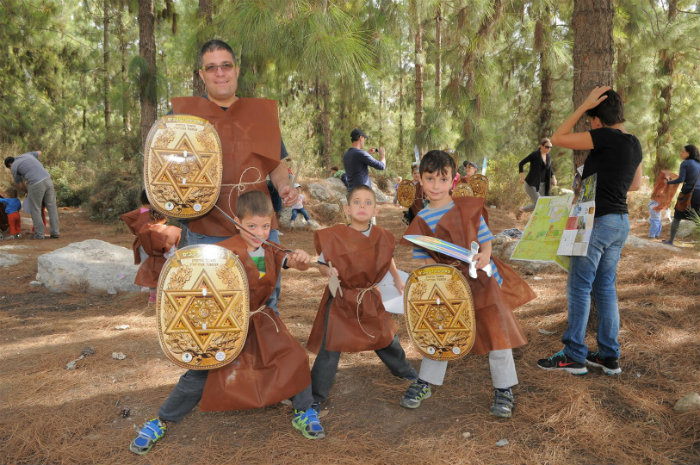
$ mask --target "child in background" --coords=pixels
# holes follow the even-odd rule
[[[147,257],[140,266],[135,279],[135,284],[150,288],[149,302],[154,303],[156,300],[156,289],[161,270],[168,258],[173,255],[180,241],[181,231],[179,227],[165,225],[167,218],[161,213],[154,209],[149,212],[149,218],[150,222],[142,226],[139,230],[137,235],[141,245]]]
[[[19,212],[22,206],[21,202],[17,197],[17,193],[16,189],[12,188],[7,191],[7,198],[0,198],[0,202],[5,206],[5,214],[7,215],[9,226],[9,235],[6,239],[17,239],[21,238],[21,217]]]
[[[399,207],[400,209],[400,205],[398,205],[398,189],[399,185],[402,181],[402,177],[398,175],[395,179],[394,191],[395,191],[393,202],[394,205]]]
[[[424,208],[425,204],[423,191],[420,180],[419,163],[416,162],[412,164],[412,177],[415,188],[415,197],[414,202],[404,214],[403,220],[405,224],[410,224],[418,213],[418,212]]]
[[[305,220],[305,224],[308,225],[310,218],[303,205],[305,197],[301,192],[301,184],[295,183],[293,187],[297,192],[297,199],[295,203],[292,207],[291,218],[290,224],[291,228],[295,228],[295,222],[296,218],[299,213],[303,216]]]
[[[121,215],[120,217],[135,237],[132,246],[134,257],[134,264],[137,265],[147,258],[147,255],[141,246],[140,240],[138,236],[138,232],[141,228],[141,227],[149,222],[150,203],[145,189],[142,189],[140,196],[141,207]]]
[[[217,244],[234,252],[243,264],[248,282],[250,297],[250,314],[247,337],[241,354],[230,364],[214,370],[189,370],[182,375],[177,384],[158,412],[158,417],[147,422],[130,445],[130,451],[140,455],[146,454],[165,433],[169,422],[179,422],[201,401],[200,409],[204,411],[221,411],[257,408],[273,405],[291,397],[293,412],[292,426],[308,439],[322,439],[325,434],[313,407],[308,355],[288,330],[277,314],[265,304],[274,290],[281,268],[309,269],[310,256],[302,250],[287,253],[263,243],[259,239],[268,240],[274,211],[268,195],[258,191],[251,191],[239,196],[236,205],[236,220],[243,227],[238,234]]]
[[[659,207],[659,203],[655,200],[652,199],[648,204],[649,218],[649,222],[650,226],[648,238],[658,238],[662,229],[662,213],[660,209],[656,209]]]
[[[392,233],[380,227],[371,225],[370,220],[376,213],[375,195],[371,188],[361,185],[354,188],[348,195],[345,210],[350,218],[350,225],[338,225],[314,232],[314,244],[319,256],[319,262],[330,267],[320,267],[321,273],[326,276],[334,275],[339,278],[342,292],[332,298],[329,287],[326,288],[307,343],[307,348],[317,354],[311,373],[314,400],[319,410],[321,402],[326,400],[334,383],[341,352],[357,352],[374,350],[394,376],[413,381],[417,379],[417,373],[408,361],[398,339],[396,326],[391,316],[384,308],[380,292],[376,286],[388,272],[392,275],[396,288],[402,293],[404,284],[399,275],[393,257],[395,239]]]
[[[435,237],[469,249],[473,240],[480,244],[479,253],[475,256],[477,270],[490,263],[494,271],[492,278],[480,271],[475,280],[468,276],[468,264],[438,253],[414,247],[413,258],[421,260],[427,265],[438,263],[453,265],[465,276],[473,295],[476,327],[476,338],[471,354],[488,354],[495,399],[489,411],[492,415],[503,418],[511,418],[514,405],[512,387],[518,383],[512,349],[527,343],[524,333],[513,315],[514,309],[535,298],[535,294],[527,284],[513,269],[491,255],[493,237],[484,219],[485,211],[483,199],[474,197],[451,198],[450,191],[455,171],[455,160],[445,151],[433,150],[424,155],[419,167],[421,183],[430,203],[428,207],[422,209],[406,231],[406,235],[416,234]],[[432,396],[431,384],[442,385],[448,361],[437,361],[423,357],[418,379],[407,390],[400,402],[404,408],[418,408],[423,400]],[[403,245],[413,245],[402,239]]]
[[[344,170],[339,170],[337,166],[333,166],[332,168],[331,166],[331,176],[337,178],[338,178],[342,181],[346,188],[350,187],[347,179],[347,176]]]

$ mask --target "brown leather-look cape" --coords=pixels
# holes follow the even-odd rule
[[[140,266],[134,281],[137,285],[153,288],[157,286],[160,273],[166,261],[164,254],[171,250],[172,247],[178,245],[181,237],[181,229],[177,227],[163,224],[144,224],[138,232],[137,237],[148,257]]]
[[[134,264],[137,265],[141,263],[141,260],[139,252],[139,248],[141,244],[138,233],[142,226],[149,223],[149,214],[150,210],[143,207],[139,207],[120,216],[122,220],[127,226],[131,232],[135,237],[132,246],[134,257]],[[142,208],[146,210],[142,212]]]
[[[667,184],[666,179],[675,180],[679,175],[668,170],[661,170],[657,175],[653,188],[651,198],[660,204],[653,208],[658,211],[664,210],[670,206],[677,190],[680,184]]]
[[[476,326],[476,338],[471,353],[483,354],[493,350],[508,349],[526,344],[527,340],[513,313],[514,309],[534,299],[536,295],[525,281],[510,267],[496,257],[491,256],[503,280],[501,287],[493,277],[489,278],[484,272],[478,271],[476,280],[468,276],[468,264],[432,251],[426,251],[437,263],[453,265],[462,272],[470,286],[474,303]],[[477,241],[477,237],[480,217],[484,215],[485,211],[483,199],[474,197],[453,198],[455,205],[439,220],[434,234],[425,221],[417,216],[405,232],[406,235],[424,235],[440,238],[470,250],[472,241]],[[402,239],[400,244],[416,247],[406,239]]]
[[[238,98],[226,111],[204,97],[180,97],[172,99],[172,109],[175,114],[187,114],[204,118],[214,126],[221,141],[223,162],[222,186],[217,205],[230,216],[234,217],[237,198],[242,194],[251,190],[262,191],[269,195],[265,177],[280,164],[281,136],[279,127],[276,101],[266,99]],[[189,220],[190,231],[211,236],[231,236],[238,233],[234,225],[227,220],[215,207],[208,213],[200,218]],[[272,229],[278,229],[277,218],[273,216]],[[251,183],[238,188],[230,186],[238,184]]]
[[[327,328],[325,349],[330,351],[353,352],[384,349],[389,345],[397,331],[397,327],[389,313],[384,309],[380,292],[376,287],[364,293],[358,310],[357,298],[361,291],[378,283],[389,270],[395,246],[395,238],[390,232],[377,226],[372,226],[369,237],[345,225],[338,225],[314,232],[314,243],[317,253],[323,252],[325,261],[338,270],[343,297],[338,292],[331,303]],[[307,344],[307,349],[315,353],[319,352],[323,338],[327,305],[331,293],[326,286]]]
[[[232,362],[222,368],[211,370],[208,374],[200,406],[202,411],[219,411],[257,408],[272,405],[296,395],[307,387],[311,381],[308,355],[302,346],[290,333],[282,321],[271,308],[267,307],[262,312],[253,314],[250,318],[246,342],[240,355]],[[240,259],[245,269],[249,286],[251,312],[254,312],[268,300],[274,289],[286,253],[264,245],[266,272],[265,277],[259,278],[259,271],[247,251],[246,244],[241,236],[237,235],[217,244],[234,252]]]
[[[418,183],[414,183],[416,188],[415,191],[415,199],[413,203],[410,208],[414,215],[417,215],[419,211],[423,209],[424,205],[423,192],[422,186],[419,181]]]

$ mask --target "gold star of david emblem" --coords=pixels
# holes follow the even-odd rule
[[[206,352],[212,339],[220,333],[242,332],[242,324],[237,320],[233,311],[244,299],[244,290],[217,290],[214,286],[206,271],[202,270],[192,290],[165,290],[163,295],[177,312],[164,331],[164,335],[183,334],[189,334],[203,352]]]
[[[202,150],[195,150],[194,145],[190,140],[188,134],[184,133],[174,148],[165,148],[155,147],[151,149],[153,154],[160,164],[160,169],[153,178],[152,186],[162,185],[172,186],[180,198],[180,203],[184,203],[191,191],[196,188],[217,188],[208,173],[211,164],[216,161],[216,153]],[[187,156],[184,156],[186,150]]]
[[[464,317],[464,312],[468,308],[466,299],[448,299],[439,288],[434,285],[427,299],[423,300],[414,300],[409,302],[411,309],[419,315],[413,327],[414,334],[429,333],[444,347],[446,339],[452,333],[470,332],[472,330],[465,324]]]

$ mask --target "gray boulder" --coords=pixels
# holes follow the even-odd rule
[[[38,257],[38,272],[35,279],[54,292],[86,290],[92,293],[138,292],[141,288],[133,283],[139,266],[133,264],[133,254],[132,250],[96,239],[90,239],[81,242],[77,242]]]
[[[697,226],[693,221],[687,220],[681,220],[678,231],[676,235],[677,238],[689,239],[698,239]]]
[[[333,200],[336,196],[333,192],[324,185],[320,183],[311,183],[306,186],[310,195],[316,200],[320,202],[328,202]]]

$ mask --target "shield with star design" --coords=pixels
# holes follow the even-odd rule
[[[443,361],[454,360],[464,357],[472,348],[475,338],[475,322],[473,301],[470,288],[464,276],[456,268],[446,265],[428,265],[414,270],[407,279],[404,291],[405,318],[409,334],[413,343],[422,354],[431,359]]]
[[[245,343],[250,312],[248,284],[244,268],[237,256],[229,250],[215,245],[200,245],[186,247],[177,251],[164,265],[159,278],[156,305],[159,341],[167,357],[176,364],[189,369],[202,370],[219,368],[233,361],[240,353]]]
[[[187,115],[167,115],[157,120],[150,129],[144,148],[144,185],[152,207],[169,217],[188,219],[200,217],[207,213],[214,207],[219,195],[222,181],[223,165],[221,142],[213,125],[203,118]]]

